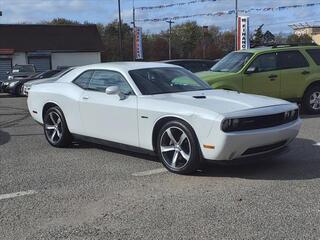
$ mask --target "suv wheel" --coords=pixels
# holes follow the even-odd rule
[[[182,174],[188,174],[196,171],[198,167],[200,162],[199,145],[195,134],[191,127],[187,124],[178,120],[174,120],[176,121],[171,121],[166,124],[160,129],[157,140],[157,153],[164,166],[170,171],[175,173]]]
[[[306,92],[303,99],[303,109],[309,113],[312,114],[320,114],[320,85],[315,85],[311,87],[306,91]]]

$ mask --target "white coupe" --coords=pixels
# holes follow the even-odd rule
[[[78,67],[69,72],[56,81],[32,86],[28,98],[28,108],[33,118],[38,122],[43,124],[45,136],[49,143],[56,147],[65,147],[75,138],[132,150],[144,150],[157,154],[166,168],[172,172],[185,174],[195,171],[202,160],[229,160],[272,152],[288,145],[297,135],[301,125],[297,105],[282,100],[225,90],[214,90],[206,83],[184,68],[168,64],[158,63],[120,62],[122,63],[105,63]]]

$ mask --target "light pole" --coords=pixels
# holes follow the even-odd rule
[[[171,37],[172,23],[175,23],[170,19],[170,20],[165,22],[169,23],[169,39],[168,43],[169,47],[169,61],[171,58]]]
[[[235,52],[237,49],[237,37],[238,23],[237,25],[238,17],[238,0],[235,0]]]
[[[119,42],[119,56],[121,61],[122,59],[122,31],[121,26],[122,28],[121,15],[121,11],[120,0],[118,0],[118,26]]]
[[[133,9],[133,22],[132,20],[133,28],[133,32],[132,30],[133,34],[133,49],[132,47],[133,53],[133,61],[135,61],[135,9],[134,0],[133,0],[132,4],[133,3],[132,7],[133,7],[132,11]]]

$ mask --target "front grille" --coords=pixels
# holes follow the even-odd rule
[[[299,116],[299,112],[298,109],[292,111],[293,115],[290,115],[291,111],[287,112],[284,112],[276,114],[260,116],[241,118],[236,119],[238,123],[234,124],[231,122],[229,126],[228,126],[224,128],[223,126],[222,130],[226,132],[241,131],[242,131],[267,128],[273,127],[288,123],[297,120]]]
[[[285,141],[278,142],[273,144],[261,146],[247,149],[242,155],[248,155],[260,153],[270,151],[274,149],[280,148],[280,147],[284,146],[287,142],[287,140],[283,140]]]

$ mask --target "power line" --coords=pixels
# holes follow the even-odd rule
[[[316,2],[318,3],[301,4],[291,5],[276,7],[253,8],[238,10],[237,12],[235,9],[229,10],[221,11],[210,13],[202,13],[189,15],[175,16],[171,17],[155,18],[139,19],[135,21],[144,22],[157,22],[166,21],[171,19],[174,20],[185,19],[204,16],[218,16],[231,15],[239,12],[240,13],[248,13],[253,11],[258,12],[278,11],[282,11],[284,10],[302,8],[307,7],[311,7],[320,6],[320,2]]]
[[[191,4],[207,2],[214,2],[218,0],[192,0],[192,1],[176,3],[168,4],[158,5],[152,6],[138,7],[135,9],[142,10],[146,10],[159,9],[172,7],[177,6],[189,5]]]

